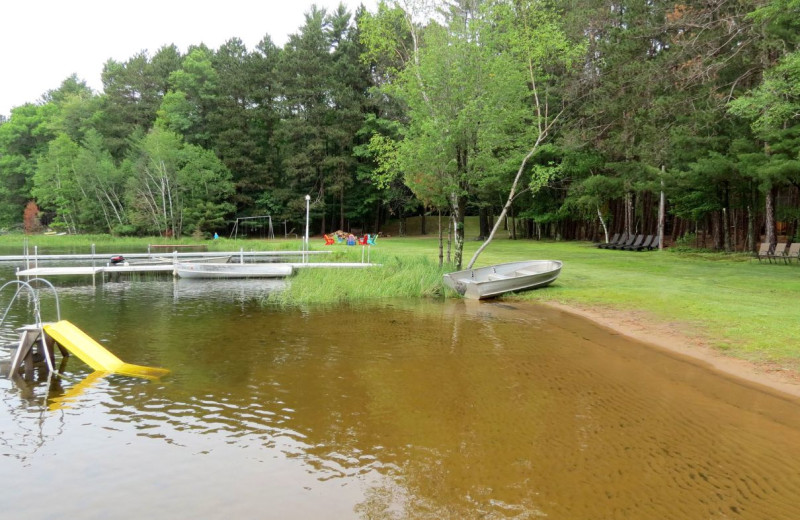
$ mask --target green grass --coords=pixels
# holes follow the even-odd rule
[[[565,263],[559,280],[547,288],[506,296],[509,300],[537,300],[644,313],[654,320],[678,325],[685,333],[702,335],[714,346],[736,356],[752,360],[777,362],[794,369],[800,368],[800,264],[791,265],[759,263],[748,256],[667,251],[642,253],[600,250],[585,242],[542,242],[527,240],[512,241],[502,237],[495,240],[480,257],[477,266],[524,259],[558,259]],[[290,305],[367,301],[386,298],[419,298],[440,297],[445,294],[441,280],[442,271],[438,266],[438,245],[435,236],[382,238],[369,251],[371,262],[384,264],[375,269],[347,269],[301,270],[292,280],[290,288],[270,303]],[[114,238],[103,236],[35,236],[29,238],[30,246],[38,245],[40,252],[57,251],[88,252],[91,244],[96,244],[98,252],[146,252],[147,244],[168,242],[157,238]],[[237,240],[201,241],[211,250],[299,250],[301,240]],[[311,249],[334,251],[325,261],[356,262],[361,260],[362,247],[326,246],[321,238],[312,237]],[[22,252],[22,235],[0,236],[0,248],[5,254]],[[480,243],[473,240],[465,244],[464,265]],[[175,243],[195,244],[199,241],[184,239]]]

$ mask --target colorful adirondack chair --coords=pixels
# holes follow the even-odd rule
[[[367,235],[368,239],[367,241],[368,245],[376,245],[377,235],[371,235],[369,234]]]
[[[325,245],[333,245],[335,241],[334,240],[334,239],[330,237],[326,234],[323,235],[325,241]]]
[[[370,235],[364,235],[358,242],[357,241],[358,245],[368,245],[368,236]]]

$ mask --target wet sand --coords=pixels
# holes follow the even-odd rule
[[[771,363],[750,361],[729,356],[709,345],[709,339],[703,336],[701,331],[687,332],[688,325],[678,322],[663,322],[642,311],[627,311],[598,307],[588,307],[575,304],[566,304],[555,302],[542,302],[549,306],[590,320],[599,325],[616,333],[708,366],[719,372],[769,390],[787,394],[794,397],[800,397],[800,373]]]

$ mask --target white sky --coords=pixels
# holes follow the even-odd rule
[[[340,0],[133,0],[123,2],[116,0],[4,0],[0,9],[0,114],[9,116],[11,108],[29,102],[37,102],[46,91],[58,88],[62,81],[74,73],[97,92],[103,87],[100,78],[103,65],[109,58],[123,62],[145,49],[151,57],[162,45],[175,44],[184,54],[190,45],[203,43],[215,50],[230,38],[239,37],[251,51],[267,33],[276,45],[283,46],[290,35],[299,31],[312,4],[330,11],[340,4]],[[376,11],[377,0],[341,0],[353,14],[362,2],[369,11]]]

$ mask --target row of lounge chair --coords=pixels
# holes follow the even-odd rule
[[[757,256],[759,262],[766,260],[771,263],[774,259],[776,263],[781,260],[789,264],[793,259],[800,262],[800,242],[790,244],[784,243],[777,243],[773,249],[769,242],[761,243]]]
[[[616,233],[609,242],[597,244],[597,247],[603,249],[612,249],[632,251],[641,251],[658,249],[659,245],[659,239],[658,235],[628,235],[625,233]]]

